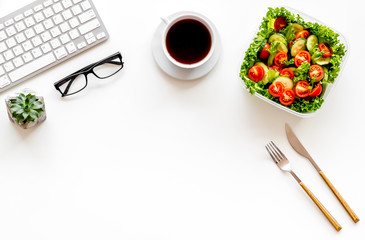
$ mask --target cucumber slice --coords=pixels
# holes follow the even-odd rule
[[[290,52],[292,57],[296,57],[294,56],[301,50],[305,50],[306,48],[306,39],[304,38],[300,38],[296,40],[295,40],[291,46]]]
[[[308,50],[309,51],[310,51],[314,48],[317,43],[318,45],[318,37],[315,35],[310,35],[307,40],[306,45],[306,46]]]
[[[270,54],[270,56],[268,58],[268,66],[272,66],[273,65],[273,61],[275,56],[274,54]]]
[[[273,83],[277,82],[281,82],[284,86],[286,88],[288,88],[293,89],[294,85],[293,81],[288,77],[286,76],[278,76],[273,82]]]
[[[322,80],[323,82],[327,82],[328,78],[328,69],[326,67],[322,67],[324,72],[324,75]]]
[[[282,42],[278,41],[275,41],[279,43],[279,44],[277,48],[277,52],[284,51],[286,53],[288,53],[288,49],[286,45]],[[274,43],[275,45],[275,42]]]
[[[330,57],[320,57],[316,59],[315,60],[314,58],[312,62],[319,65],[326,65],[330,63]]]
[[[273,43],[271,42],[279,41],[285,44],[286,47],[287,43],[286,39],[282,34],[278,33],[274,33],[268,40],[268,43]]]
[[[293,25],[292,25],[294,29],[294,32],[297,33],[303,30],[305,28],[303,26],[297,23],[293,23]]]
[[[259,66],[263,67],[264,71],[265,69],[265,74],[262,80],[265,86],[269,81],[268,74],[269,68],[262,62],[258,62],[256,63],[255,64],[255,65],[259,65]]]

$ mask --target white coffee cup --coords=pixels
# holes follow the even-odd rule
[[[212,56],[214,52],[216,43],[216,34],[214,28],[207,18],[198,13],[185,11],[175,14],[173,18],[161,18],[165,25],[166,25],[163,31],[161,40],[162,44],[163,52],[167,59],[173,64],[178,67],[186,69],[192,69],[197,68],[205,64]],[[174,25],[184,20],[193,20],[197,21],[203,25],[208,31],[210,35],[211,42],[209,52],[205,56],[205,57],[198,61],[193,63],[184,63],[179,61],[173,57],[170,53],[167,48],[166,39],[169,32]]]

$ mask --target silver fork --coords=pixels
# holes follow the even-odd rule
[[[321,203],[314,195],[304,184],[293,171],[291,168],[290,162],[277,146],[271,141],[270,143],[265,146],[266,149],[277,166],[282,170],[290,173],[296,180],[308,195],[322,212],[330,222],[335,228],[338,232],[339,231],[343,228],[341,226],[336,220]]]

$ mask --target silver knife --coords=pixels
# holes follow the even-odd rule
[[[294,133],[290,126],[287,123],[285,124],[286,134],[289,142],[293,149],[301,155],[309,160],[317,171],[321,176],[327,184],[348,213],[355,223],[359,221],[359,219],[340,194],[329,180],[322,171],[310,155],[301,143]]]

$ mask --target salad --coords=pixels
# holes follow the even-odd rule
[[[251,94],[258,93],[271,100],[288,108],[300,113],[304,113],[313,112],[320,108],[323,102],[323,95],[328,84],[333,84],[340,71],[340,65],[346,52],[345,46],[339,41],[339,35],[329,28],[317,23],[305,22],[301,16],[294,14],[282,7],[280,8],[270,8],[260,27],[256,36],[245,54],[244,61],[241,67],[240,76]]]

